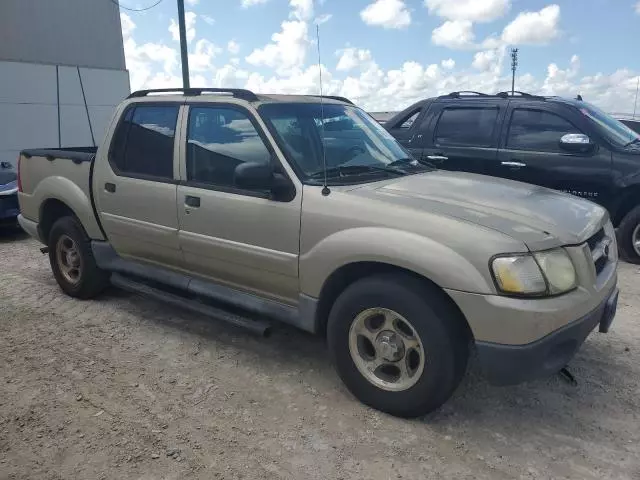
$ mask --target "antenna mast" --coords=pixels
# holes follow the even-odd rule
[[[324,112],[323,86],[322,81],[322,75],[321,52],[320,44],[319,25],[316,25],[317,46],[320,89],[321,120],[321,135],[323,163],[323,184],[322,195],[327,197],[330,193],[327,183],[327,167],[326,162],[325,139]]]

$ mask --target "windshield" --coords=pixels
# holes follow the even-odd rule
[[[636,141],[640,142],[640,135],[622,123],[591,104],[585,103],[580,108],[581,113],[593,120],[600,128],[601,133],[613,143],[619,146],[626,146]]]
[[[424,171],[425,167],[418,164],[407,151],[403,149],[387,131],[359,108],[340,104],[303,104],[299,103],[285,104],[265,104],[258,109],[286,155],[306,180],[321,179],[323,171],[323,153],[326,158],[327,175],[334,180],[339,177],[342,182],[346,177],[369,176],[384,176],[413,173],[418,170]]]

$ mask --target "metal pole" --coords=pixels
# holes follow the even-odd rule
[[[637,104],[638,100],[638,92],[640,88],[640,75],[638,78],[634,106],[633,119],[635,119],[636,115]]]
[[[184,0],[177,0],[178,6],[178,16],[179,30],[180,42],[181,58],[183,82],[183,88],[190,88],[188,57],[187,47],[186,30],[185,21]]]
[[[512,72],[512,96],[515,95],[515,76],[518,64],[518,48],[513,48],[511,51],[511,56],[512,60],[511,64]]]

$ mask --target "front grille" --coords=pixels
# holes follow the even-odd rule
[[[612,243],[612,239],[608,238],[603,228],[594,235],[587,240],[587,243],[590,249],[594,263],[596,274],[599,275],[604,269],[609,261],[610,252],[609,249],[616,247]]]

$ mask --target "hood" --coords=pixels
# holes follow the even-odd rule
[[[352,194],[370,196],[405,207],[418,209],[434,214],[448,216],[496,230],[525,243],[529,249],[535,250],[582,243],[600,229],[608,218],[606,211],[600,206],[580,198],[545,188],[499,178],[460,172],[437,171],[364,185],[352,190]]]

